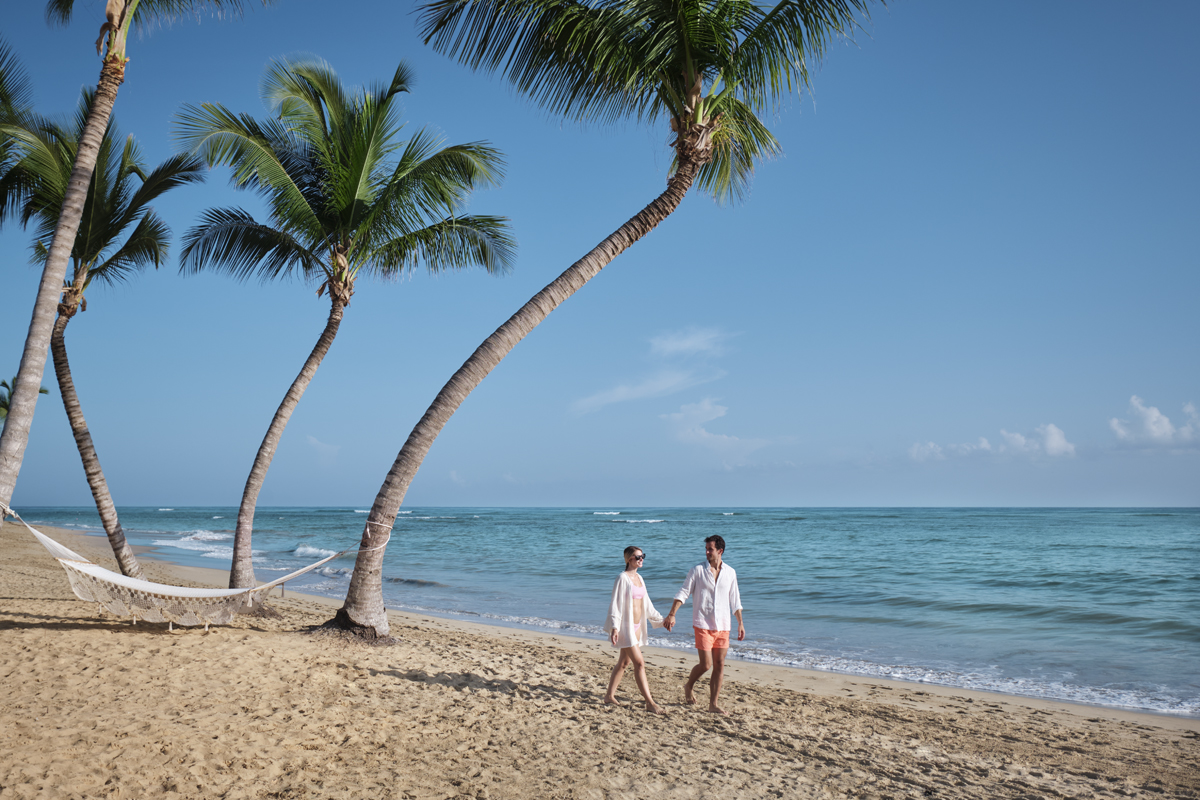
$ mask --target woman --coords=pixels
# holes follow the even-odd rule
[[[647,621],[655,627],[662,627],[663,617],[654,608],[643,580],[637,572],[646,557],[639,547],[630,546],[623,551],[627,569],[616,578],[607,619],[604,628],[613,646],[620,648],[620,656],[612,672],[604,703],[617,704],[615,694],[627,666],[632,663],[634,667],[635,679],[645,701],[646,709],[657,714],[666,714],[665,710],[654,702],[649,688],[644,660],[639,648],[648,644]]]

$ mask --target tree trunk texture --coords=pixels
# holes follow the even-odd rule
[[[289,389],[274,416],[257,453],[244,490],[237,521],[229,588],[250,588],[257,585],[252,562],[252,533],[257,500],[284,430],[293,412],[331,346],[338,331],[349,295],[345,292],[336,292],[330,289],[331,308],[325,328],[299,374]]]
[[[126,540],[83,414],[72,379],[65,343],[65,329],[75,309],[63,308],[55,323],[51,338],[51,347],[55,370],[63,402],[97,509],[122,574],[131,578],[145,579],[139,563]]]
[[[44,269],[10,403],[9,414],[0,439],[0,503],[10,504],[26,447],[42,380],[59,298],[82,215],[87,193],[104,132],[107,126],[124,73],[124,59],[109,59],[104,62],[94,101],[88,117],[65,194],[63,206]]]
[[[621,253],[642,238],[677,208],[694,180],[701,162],[682,157],[678,171],[668,182],[667,190],[553,281],[488,337],[444,386],[403,445],[376,498],[366,522],[356,563],[343,607],[337,613],[334,623],[367,638],[388,636],[389,625],[382,597],[382,567],[386,544],[399,509],[408,488],[438,434],[465,399],[528,333]]]

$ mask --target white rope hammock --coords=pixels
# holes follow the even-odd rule
[[[166,622],[190,626],[217,624],[228,624],[242,609],[253,607],[256,597],[275,587],[315,569],[349,551],[342,551],[268,583],[249,589],[207,589],[180,587],[131,578],[103,568],[31,527],[12,509],[0,503],[0,520],[6,514],[14,517],[33,534],[65,570],[75,596],[86,602],[94,602],[114,615],[153,622]]]

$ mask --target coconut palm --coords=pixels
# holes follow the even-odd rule
[[[809,63],[819,59],[836,36],[850,33],[870,0],[785,0],[769,7],[741,0],[435,0],[421,7],[426,42],[475,69],[501,73],[517,88],[551,111],[579,121],[614,121],[630,117],[652,123],[665,119],[674,135],[671,174],[664,192],[534,297],[487,339],[441,390],[400,451],[371,508],[346,600],[336,619],[339,624],[368,636],[386,635],[388,624],[382,601],[382,531],[390,530],[407,490],[436,436],[465,398],[527,333],[617,256],[673,212],[694,182],[722,202],[743,196],[756,161],[778,152],[778,144],[760,118],[786,95],[809,84]]]
[[[73,382],[65,342],[65,328],[78,311],[88,309],[85,293],[94,281],[113,285],[127,280],[150,264],[156,267],[167,257],[170,230],[149,205],[166,192],[181,185],[204,180],[204,165],[194,157],[176,155],[148,173],[133,136],[122,140],[111,118],[102,138],[84,204],[84,211],[71,255],[72,275],[64,284],[50,344],[62,399],[96,506],[122,574],[142,578],[141,568],[126,541]],[[22,195],[20,220],[22,225],[35,224],[34,262],[46,261],[81,137],[95,96],[87,89],[70,126],[44,121],[16,138],[21,157],[0,183],[0,193]],[[13,182],[18,186],[11,192],[4,191]]]
[[[327,63],[310,59],[274,62],[264,77],[262,91],[273,117],[260,121],[213,104],[187,108],[180,114],[179,139],[213,166],[230,165],[234,186],[262,194],[269,207],[269,222],[259,222],[243,209],[212,209],[185,235],[181,267],[186,273],[215,268],[242,279],[254,276],[266,281],[296,273],[319,284],[317,296],[327,292],[331,308],[323,333],[278,408],[257,453],[243,493],[236,530],[230,588],[255,586],[250,545],[257,498],[286,424],[333,341],[361,271],[383,277],[395,277],[423,263],[430,271],[478,265],[493,273],[508,270],[514,252],[506,221],[500,217],[458,214],[473,188],[498,182],[502,172],[501,155],[483,142],[441,147],[435,136],[421,129],[405,142],[399,138],[398,96],[410,89],[411,71],[401,62],[389,84],[365,90],[347,90]]]
[[[142,28],[197,12],[238,13],[243,7],[243,0],[106,0],[106,22],[97,45],[98,54],[104,46],[105,53],[92,107],[79,145],[55,231],[50,244],[21,360],[7,425],[0,437],[0,505],[10,502],[22,462],[37,401],[37,392],[33,389],[42,379],[60,293],[75,244],[91,177],[104,133],[116,99],[118,89],[125,76],[127,35],[132,24]],[[46,17],[49,22],[66,24],[73,14],[76,0],[47,0]],[[0,124],[0,140],[7,133]],[[274,0],[260,0],[265,4]]]
[[[11,383],[4,380],[0,380],[0,422],[6,421],[12,389],[16,382],[15,375]],[[49,392],[43,387],[39,387],[39,394],[48,394]]]

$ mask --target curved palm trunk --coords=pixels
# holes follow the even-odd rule
[[[68,313],[60,313],[52,331],[50,347],[52,351],[55,370],[64,405],[97,509],[122,574],[134,578],[145,579],[140,566],[126,540],[121,526],[73,384],[64,338],[65,329],[73,313],[73,309]]]
[[[382,597],[382,566],[386,544],[400,506],[409,486],[438,434],[464,400],[517,344],[557,307],[596,275],[617,256],[648,233],[677,208],[693,181],[700,165],[696,160],[681,158],[679,169],[669,182],[666,191],[543,289],[482,343],[442,389],[408,437],[377,495],[367,520],[345,602],[334,619],[337,624],[368,638],[387,636],[389,625]]]
[[[103,136],[109,120],[124,72],[124,59],[114,58],[104,61],[94,101],[88,117],[65,194],[63,206],[44,269],[10,403],[9,414],[0,439],[0,504],[10,504],[25,452],[43,375],[59,298],[82,215],[87,192]]]
[[[257,453],[244,490],[237,521],[229,588],[249,588],[257,585],[252,562],[252,532],[257,500],[282,434],[295,408],[332,344],[342,320],[346,303],[340,293],[330,289],[331,308],[326,326],[318,341],[276,412]]]

